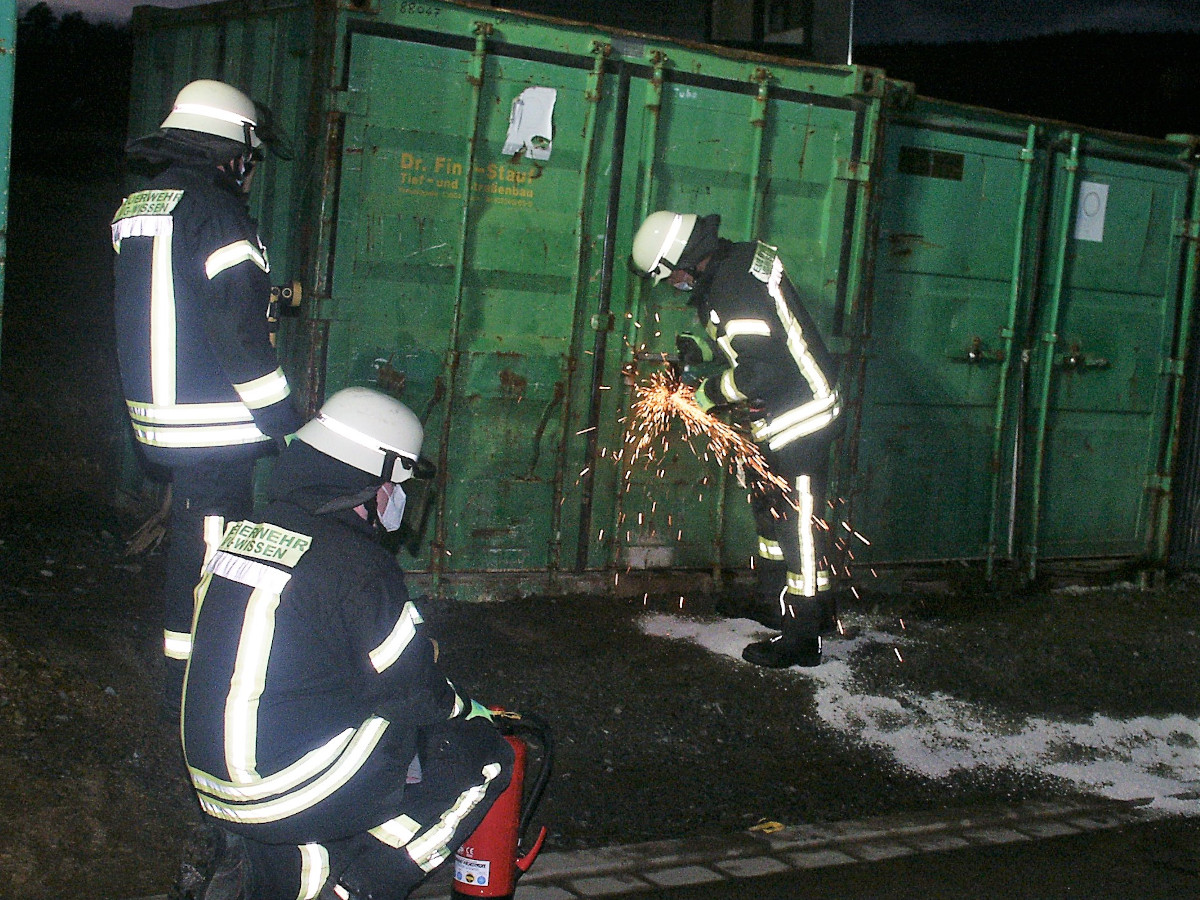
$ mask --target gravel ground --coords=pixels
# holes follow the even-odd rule
[[[51,222],[34,228],[19,211],[62,186],[23,181],[15,184],[9,280],[4,313],[0,486],[0,897],[129,898],[165,892],[196,814],[177,757],[175,728],[156,719],[160,635],[155,595],[162,549],[129,558],[123,547],[146,513],[109,506],[120,434],[112,434],[113,371],[105,335],[108,255],[102,238],[78,251],[93,267],[51,280],[44,275],[71,255],[50,238]],[[445,669],[464,689],[488,703],[537,714],[551,725],[558,747],[539,819],[550,827],[549,849],[570,849],[740,831],[765,819],[794,824],[1074,795],[1076,784],[1018,764],[965,768],[934,778],[823,718],[821,680],[791,672],[762,671],[691,642],[648,635],[641,625],[645,616],[680,613],[677,596],[636,600],[557,596],[488,603],[429,601],[423,610],[440,639]],[[845,615],[849,636],[872,633],[850,662],[854,690],[895,699],[898,717],[919,697],[948,696],[977,706],[998,733],[1034,716],[1083,723],[1093,716],[1200,715],[1200,584],[1184,577],[1147,592],[1127,586],[1085,593],[1038,591],[1016,598],[978,592],[870,591]],[[86,191],[91,226],[102,235],[115,187]],[[711,598],[690,597],[679,622],[713,623]],[[63,315],[64,303],[90,297],[74,318]]]
[[[1073,796],[1074,785],[1015,765],[966,770],[937,778],[920,775],[882,750],[824,725],[815,707],[819,682],[795,672],[766,672],[689,643],[645,634],[638,620],[657,611],[678,613],[676,599],[659,604],[584,597],[543,597],[492,603],[425,602],[425,613],[440,641],[446,673],[483,701],[538,715],[550,724],[557,744],[551,781],[537,819],[550,827],[549,848],[567,849],[736,832],[766,819],[793,824]],[[9,504],[0,517],[0,815],[5,824],[0,846],[0,871],[25,896],[130,898],[165,891],[181,845],[196,817],[176,754],[174,728],[155,719],[156,682],[160,671],[154,590],[162,554],[124,558],[122,541],[137,521],[70,495],[40,502],[36,520]],[[1150,593],[1124,587],[1080,596],[1040,595],[975,610],[919,596],[870,598],[845,616],[853,631],[866,628],[904,642],[904,664],[885,641],[854,656],[859,689],[881,696],[950,695],[991,711],[997,731],[1030,715],[1079,722],[1097,712],[1118,717],[1200,712],[1194,685],[1200,677],[1196,584],[1188,579]],[[704,598],[696,598],[687,614],[700,624],[713,621]]]

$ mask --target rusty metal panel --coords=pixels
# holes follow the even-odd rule
[[[578,227],[583,121],[591,106],[586,99],[588,69],[491,57],[457,46],[356,33],[351,47],[349,88],[366,114],[346,117],[336,258],[327,313],[332,322],[328,372],[330,389],[342,384],[378,382],[381,378],[426,420],[427,453],[437,458],[440,472],[427,566],[446,572],[477,570],[545,570],[553,565],[556,540],[552,524],[561,500],[563,428],[575,317]],[[531,85],[555,92],[553,152],[542,161],[503,151],[513,102]],[[418,91],[395,91],[397,71],[424,87]]]
[[[695,326],[681,296],[665,290],[651,294],[624,266],[630,236],[648,210],[665,205],[723,214],[735,239],[771,227],[772,239],[801,262],[796,278],[830,322],[846,311],[845,270],[855,266],[847,243],[862,232],[866,206],[853,203],[862,181],[848,175],[869,143],[863,105],[845,95],[861,91],[860,72],[805,66],[768,70],[745,59],[504,14],[431,3],[437,17],[416,11],[382,20],[349,19],[345,86],[334,263],[319,315],[330,322],[326,390],[353,383],[385,385],[421,413],[440,472],[416,566],[438,573],[653,569],[745,566],[754,540],[743,489],[717,467],[676,441],[655,464],[630,466],[621,454],[631,393],[621,371],[636,355],[672,348],[675,333]],[[551,146],[544,159],[509,147],[515,107],[531,90],[553,98]],[[607,249],[618,262],[601,276]],[[605,361],[592,369],[598,347]]]

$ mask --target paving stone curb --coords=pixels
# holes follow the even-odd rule
[[[1035,840],[1113,828],[1155,817],[1140,801],[1050,802],[1008,807],[982,807],[962,811],[889,816],[822,824],[787,826],[773,832],[751,831],[720,837],[699,837],[566,852],[544,852],[518,885],[513,900],[591,900],[632,895],[645,891],[780,874],[784,872],[853,864],[964,848]],[[410,896],[419,900],[447,900],[451,897],[453,864],[450,860]],[[139,900],[166,900],[165,894]]]
[[[691,838],[569,852],[544,852],[518,885],[513,900],[583,900],[631,895],[639,892],[778,874],[788,871],[852,864],[969,847],[1027,841],[1106,829],[1147,819],[1147,813],[1138,802],[1063,803],[1047,802],[1011,807],[974,809],[960,813],[896,816],[814,825],[790,826],[771,833],[747,832],[719,838]],[[411,895],[422,900],[444,900],[451,895],[452,862]]]

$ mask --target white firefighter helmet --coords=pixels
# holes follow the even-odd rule
[[[323,453],[353,467],[390,482],[401,483],[412,477],[417,466],[423,441],[423,428],[419,419],[406,405],[386,395],[365,387],[351,387],[339,391],[326,400],[316,417],[296,431],[296,438]]]
[[[653,278],[656,285],[668,276],[682,255],[697,221],[696,214],[682,214],[669,211],[658,211],[650,214],[639,228],[633,240],[632,259],[638,269]]]
[[[191,82],[178,93],[172,109],[160,127],[186,130],[221,137],[256,148],[262,144],[256,132],[258,124],[255,103],[238,89],[219,81],[205,79]]]

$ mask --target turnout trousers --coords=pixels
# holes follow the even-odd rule
[[[195,589],[202,576],[202,568],[207,557],[218,546],[226,522],[247,519],[252,512],[255,457],[243,456],[231,459],[208,461],[172,469],[172,505],[167,527],[167,546],[163,586],[164,642],[167,672],[162,706],[164,714],[176,719],[179,715],[184,672],[190,651]]]
[[[302,830],[287,820],[259,825],[210,820],[245,837],[251,863],[253,891],[247,900],[314,900],[325,886],[342,885],[352,897],[373,900],[401,900],[468,838],[511,779],[514,751],[493,725],[483,720],[455,720],[424,734],[417,765],[410,767],[407,779],[399,767],[397,783],[381,796],[339,797],[327,821],[305,814]],[[357,799],[361,808],[379,809],[379,825],[365,833],[345,835],[345,820],[335,809]]]
[[[830,541],[824,518],[827,502],[829,455],[835,429],[827,428],[821,432],[802,438],[774,451],[759,445],[772,472],[786,480],[789,486],[787,494],[778,489],[753,493],[751,501],[758,537],[758,553],[756,561],[756,583],[760,601],[778,608],[782,616],[782,630],[786,638],[818,637],[822,626],[822,614],[817,595],[831,588]]]

